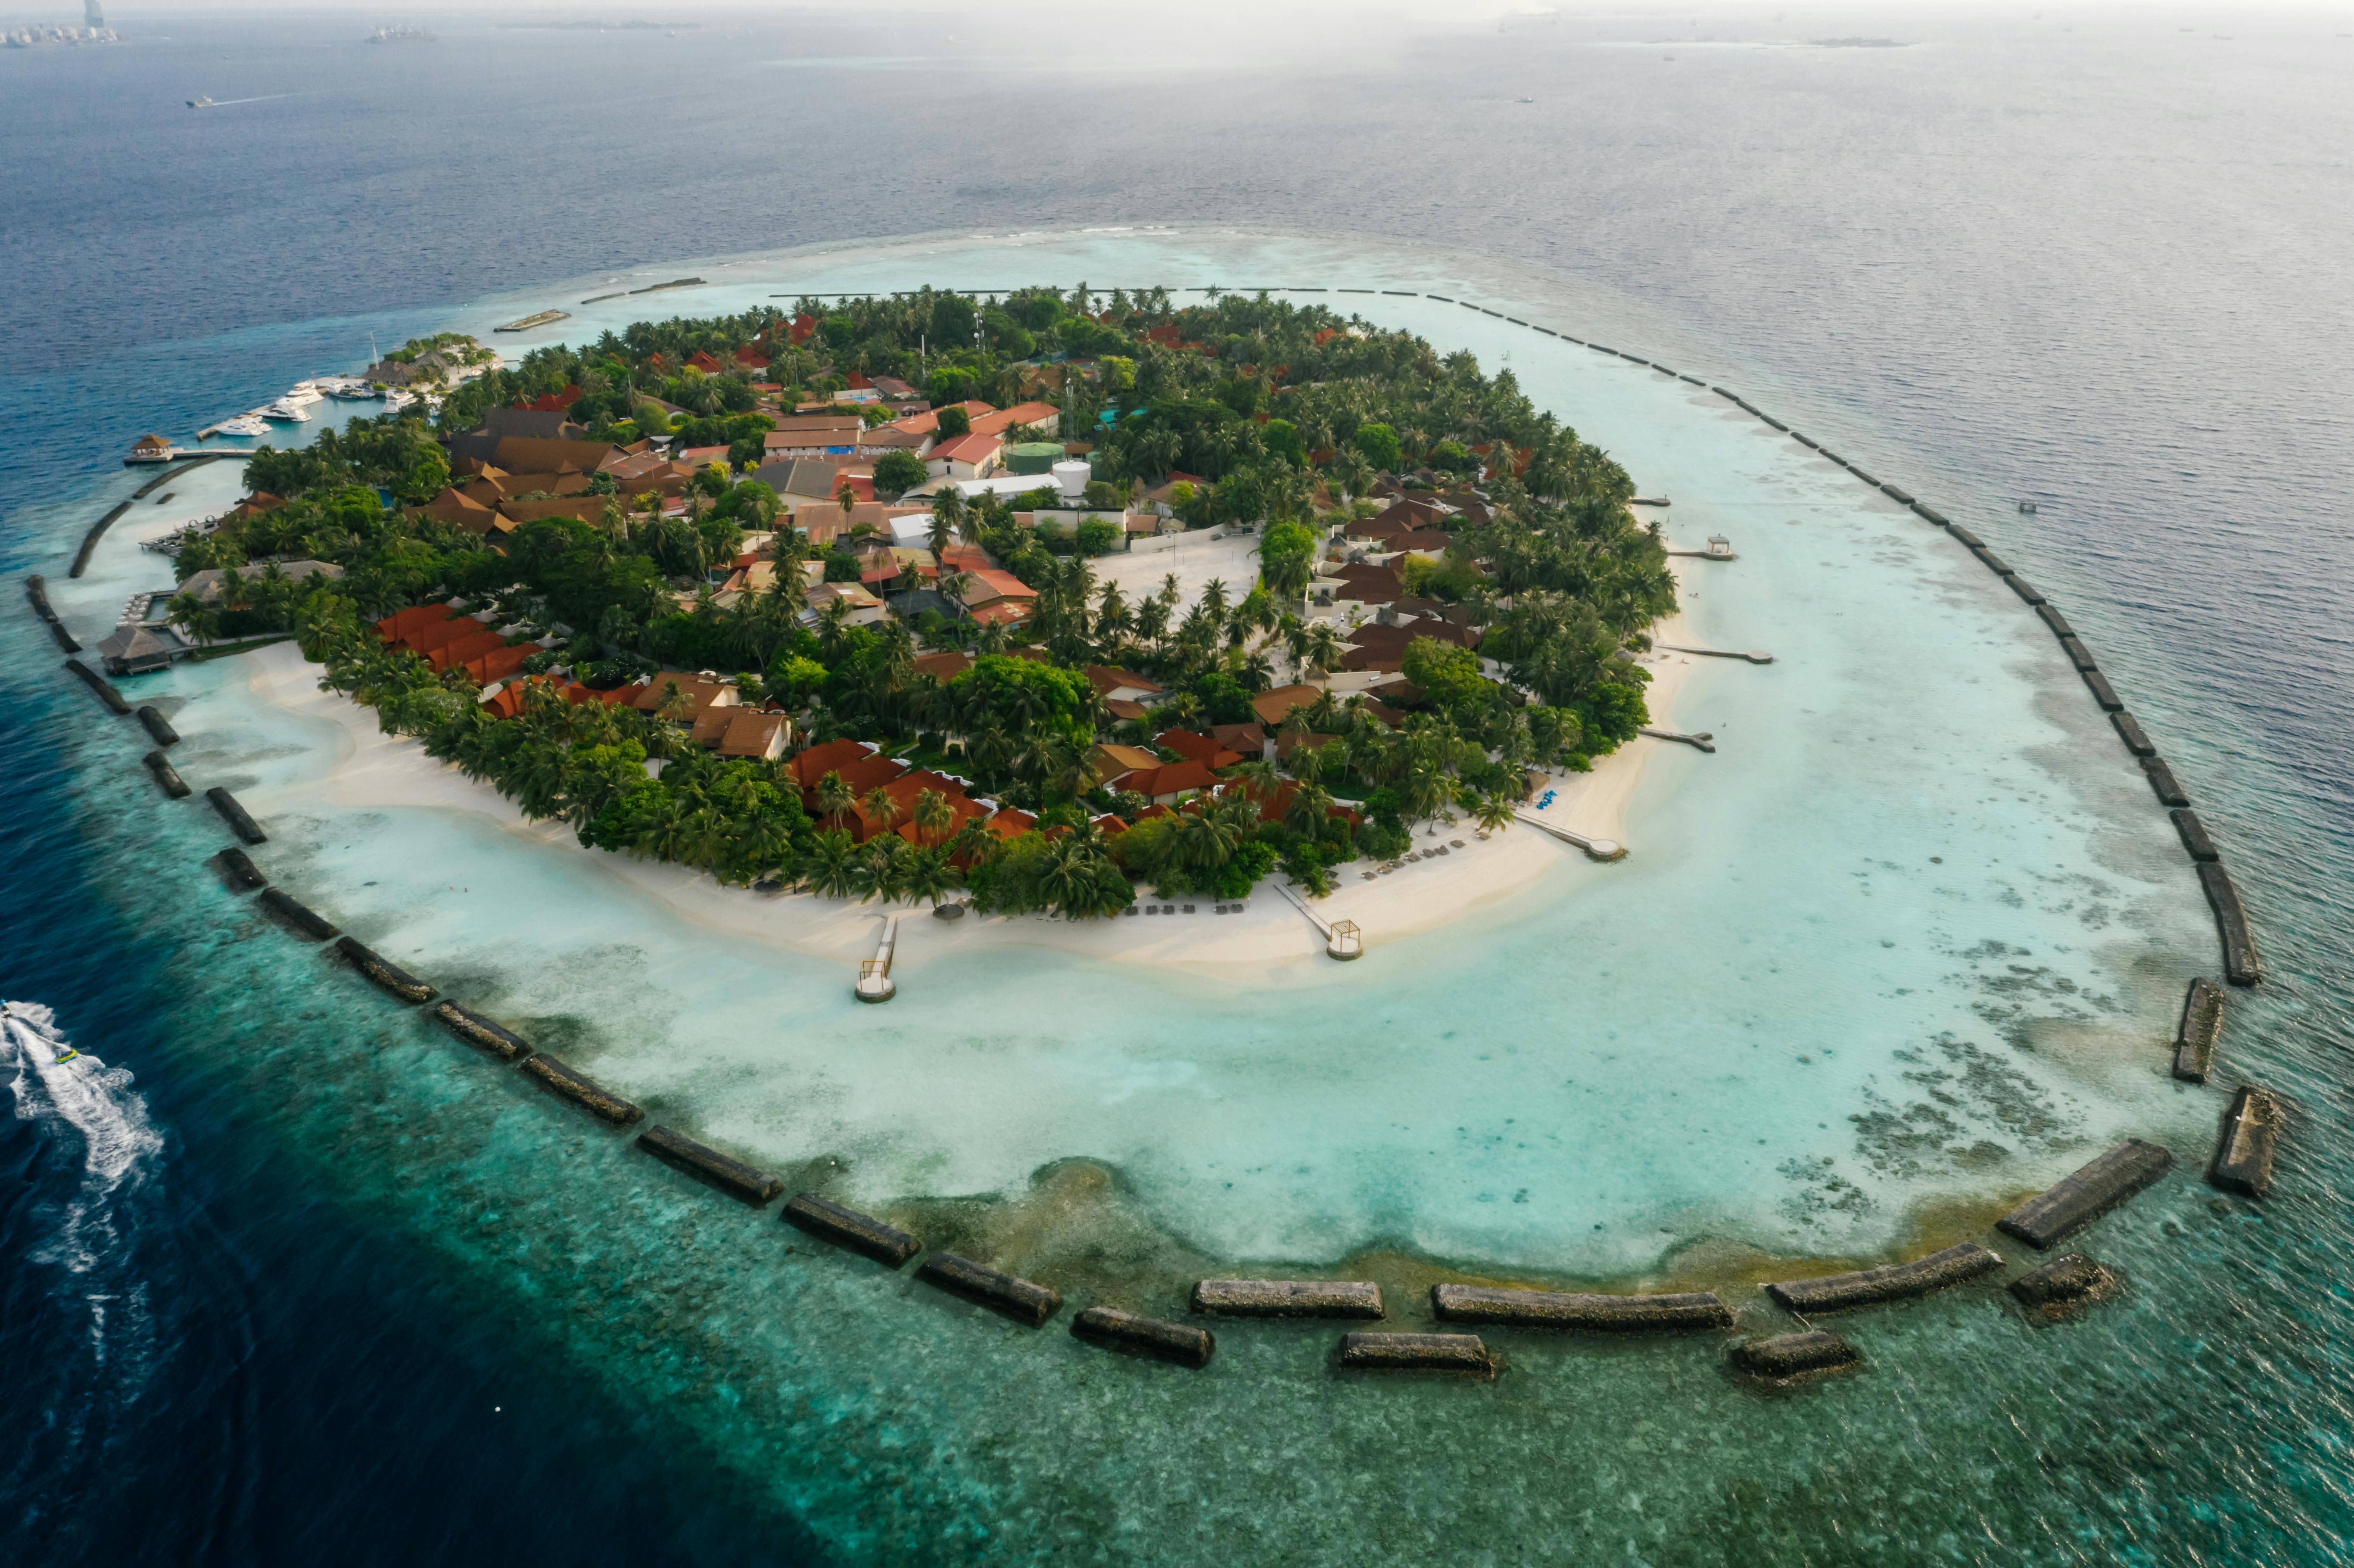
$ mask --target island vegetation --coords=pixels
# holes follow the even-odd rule
[[[1161,895],[1240,896],[1271,873],[1322,893],[1343,863],[1401,853],[1415,825],[1462,810],[1500,828],[1536,768],[1584,768],[1647,722],[1636,652],[1675,597],[1660,538],[1632,517],[1624,471],[1473,358],[1316,307],[1233,295],[1180,307],[1162,291],[1097,295],[1083,288],[977,299],[936,291],[636,325],[461,381],[439,401],[249,459],[250,503],[179,551],[178,574],[221,573],[210,599],[175,601],[181,624],[209,639],[293,631],[327,685],[375,708],[380,726],[500,789],[528,817],[569,822],[584,845],[695,866],[726,882],[802,886],[822,895],[938,901],[961,885],[982,910],[1117,914],[1147,885]],[[779,418],[817,407],[895,417],[873,401],[831,402],[885,376],[904,383],[946,431],[970,404],[1052,403],[1067,445],[1092,463],[1089,500],[1125,507],[1157,491],[1173,525],[1255,532],[1259,580],[1181,600],[1176,577],[1134,598],[1100,580],[1096,561],[1123,538],[1034,525],[1046,497],[935,489],[925,552],[944,588],[978,558],[1031,590],[1021,619],[974,619],[939,602],[857,624],[847,598],[824,596],[842,562],[752,470]],[[490,414],[557,397],[587,441],[726,450],[676,494],[633,493],[600,471],[588,514],[544,517],[490,536],[431,510],[454,479],[449,442]],[[947,791],[845,800],[838,776],[801,779],[790,755],[723,758],[692,737],[685,705],[596,700],[633,683],[689,671],[729,671],[739,705],[788,715],[797,749],[848,738],[962,782],[989,814],[951,811]],[[1351,526],[1416,497],[1441,503],[1446,546],[1388,562],[1434,635],[1407,641],[1395,694],[1373,704],[1328,689],[1358,629],[1314,601]],[[1230,758],[1214,786],[1157,805],[1106,772],[1102,746],[1160,749],[1161,736],[1255,722],[1254,700],[1284,681],[1324,689],[1281,717],[1270,753]],[[474,678],[386,640],[375,622],[443,599],[531,649],[495,705]],[[937,478],[913,449],[860,465],[879,495],[918,490]],[[1087,672],[1138,673],[1152,689],[1141,717],[1112,712]],[[722,595],[751,538],[770,585]],[[945,677],[918,666],[951,649],[970,661]],[[329,562],[339,577],[290,577],[287,562]]]

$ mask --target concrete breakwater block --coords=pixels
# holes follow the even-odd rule
[[[67,654],[73,654],[82,652],[83,648],[60,621],[51,620],[46,623],[60,652]]]
[[[258,901],[259,905],[279,918],[281,923],[309,941],[323,941],[337,936],[339,927],[278,888],[270,887],[263,890]]]
[[[2207,1081],[2223,1019],[2225,992],[2202,976],[2192,980],[2187,988],[2175,1037],[2171,1074],[2177,1080],[2202,1084]]]
[[[214,857],[224,880],[233,892],[251,891],[267,885],[267,879],[242,849],[229,846]]]
[[[1808,1330],[1738,1342],[1732,1348],[1729,1360],[1738,1372],[1768,1383],[1787,1384],[1808,1377],[1845,1370],[1861,1364],[1861,1357],[1842,1337],[1822,1330]]]
[[[2074,636],[2073,628],[2064,616],[2056,607],[2047,602],[2036,607],[2036,613],[2058,638],[2066,638]]]
[[[2016,575],[2011,567],[2001,558],[1990,550],[1983,546],[1978,546],[1973,552],[1982,563],[1998,575],[2005,577]]]
[[[2103,673],[2096,669],[2085,669],[2079,672],[2089,692],[2094,696],[2096,704],[2104,712],[2114,713],[2123,710],[2125,704]]]
[[[578,1106],[616,1127],[638,1122],[642,1114],[639,1107],[611,1093],[555,1057],[541,1053],[524,1059],[520,1070],[550,1092]]]
[[[917,1238],[880,1220],[833,1202],[816,1194],[805,1192],[795,1195],[783,1206],[782,1220],[822,1240],[861,1254],[896,1270],[921,1249]]]
[[[192,792],[190,789],[160,748],[145,753],[143,760],[166,795],[173,799],[185,799]]]
[[[25,578],[25,588],[27,599],[37,616],[47,623],[56,624],[59,619],[50,603],[46,593],[46,577],[40,574],[33,574]]]
[[[2225,977],[2232,985],[2246,987],[2259,983],[2263,975],[2262,964],[2243,907],[2227,870],[2220,861],[2198,863],[2196,870],[2217,922],[2224,959]]]
[[[2141,765],[2160,803],[2169,808],[2183,808],[2190,805],[2190,800],[2168,765],[2161,758],[2153,755],[2141,759]]]
[[[1559,1292],[1441,1284],[1431,1287],[1434,1313],[1442,1320],[1585,1331],[1633,1332],[1730,1329],[1733,1319],[1723,1301],[1712,1292],[1621,1295]]]
[[[1949,521],[1940,513],[1915,499],[1910,504],[1912,509],[1916,514],[1933,524],[1942,527],[1950,527]]]
[[[1140,1316],[1107,1307],[1092,1307],[1076,1316],[1070,1330],[1074,1337],[1103,1347],[1164,1361],[1194,1369],[1205,1366],[1214,1351],[1214,1337],[1204,1329]]]
[[[637,1147],[676,1170],[724,1193],[757,1208],[781,1193],[782,1181],[664,1126],[655,1125],[643,1131],[636,1140]]]
[[[2159,1179],[2172,1166],[2173,1155],[2162,1147],[2138,1139],[2128,1139],[2094,1160],[2043,1192],[2030,1199],[1998,1222],[1998,1228],[2040,1250],[2047,1250],[2070,1234],[2112,1210]]]
[[[2079,672],[2098,671],[2097,662],[2081,639],[2072,634],[2060,638],[2061,646]]]
[[[171,725],[153,705],[143,705],[136,709],[136,715],[159,747],[168,747],[175,744],[180,737]]]
[[[1914,503],[1915,497],[1893,483],[1884,483],[1879,488],[1886,494],[1899,503],[1909,507]]]
[[[1384,1372],[1399,1371],[1428,1371],[1489,1378],[1495,1376],[1495,1361],[1481,1339],[1474,1335],[1355,1331],[1343,1335],[1337,1361],[1343,1370]]]
[[[2255,1199],[2264,1198],[2273,1185],[2274,1159],[2286,1115],[2286,1101],[2272,1092],[2252,1085],[2241,1086],[2223,1118],[2220,1137],[2207,1174],[2210,1184]]]
[[[111,711],[118,715],[128,715],[133,711],[120,691],[109,681],[79,660],[68,659],[63,662],[65,668],[88,685]]]
[[[2046,602],[2044,597],[2025,579],[2014,572],[2005,576],[2002,580],[2026,603],[2031,606],[2037,606]]]
[[[267,842],[267,835],[226,788],[213,787],[206,792],[207,799],[241,841],[249,846]]]
[[[432,1007],[432,1015],[460,1039],[510,1064],[530,1054],[531,1047],[523,1040],[489,1019],[452,1001],[444,999]]]
[[[1819,1313],[1915,1298],[1956,1285],[2001,1266],[2000,1255],[1983,1246],[1967,1242],[1903,1264],[1800,1280],[1768,1283],[1763,1288],[1784,1309],[1799,1314]]]
[[[2112,1271],[2080,1253],[2071,1253],[2051,1260],[2011,1283],[2007,1288],[2032,1322],[2048,1323],[2074,1316],[2085,1307],[2114,1296],[2120,1287],[2119,1277]]]
[[[2120,710],[2112,713],[2111,717],[2120,739],[2131,754],[2137,758],[2148,758],[2156,755],[2156,748],[2137,719],[2130,713]]]
[[[1372,1282],[1215,1279],[1198,1281],[1190,1298],[1192,1310],[1199,1314],[1246,1317],[1378,1319],[1385,1316],[1379,1286]]]
[[[69,573],[69,577],[79,578],[83,576],[96,546],[105,533],[130,507],[133,503],[126,501],[117,504],[100,518],[86,533]]]
[[[1950,535],[1974,552],[1983,548],[1983,541],[1970,530],[1959,524],[1948,523],[1946,526]]]
[[[2194,810],[2186,808],[2173,810],[2169,813],[2187,853],[2194,862],[2211,862],[2219,859],[2219,854],[2210,836]]]
[[[933,1253],[917,1267],[917,1278],[1030,1327],[1040,1327],[1060,1308],[1061,1296],[1052,1288],[993,1269],[952,1253]]]
[[[402,1001],[413,1004],[423,1003],[434,995],[434,988],[377,955],[353,938],[345,936],[337,939],[336,950],[351,966],[377,986]]]

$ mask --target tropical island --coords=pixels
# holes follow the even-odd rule
[[[1140,896],[1240,898],[1275,874],[1314,897],[1351,862],[1393,862],[1417,825],[1461,810],[1500,829],[1543,769],[1585,770],[1645,725],[1648,628],[1676,607],[1663,540],[1632,514],[1627,473],[1473,358],[1315,306],[1230,295],[1181,309],[1162,291],[1097,296],[1084,287],[981,299],[929,291],[634,325],[588,344],[547,347],[297,450],[253,451],[242,505],[178,545],[171,621],[198,642],[292,633],[328,686],[375,708],[379,726],[499,789],[526,818],[569,823],[584,845],[695,867],[727,884],[937,906],[961,887],[980,912],[1117,916]],[[1148,574],[1189,536],[1235,541],[1235,581]]]

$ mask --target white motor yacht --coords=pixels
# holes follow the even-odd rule
[[[300,404],[287,398],[281,398],[259,411],[260,417],[270,420],[292,422],[307,422],[312,417]]]
[[[215,429],[217,434],[243,438],[260,437],[270,433],[270,427],[264,419],[255,414],[244,414],[220,422]]]

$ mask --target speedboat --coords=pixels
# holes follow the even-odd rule
[[[281,397],[281,401],[295,407],[320,401],[322,395],[316,383],[308,380],[298,383]]]
[[[292,422],[307,422],[311,417],[300,405],[287,398],[281,398],[258,411],[260,417],[265,419]]]
[[[263,418],[254,414],[245,414],[220,422],[215,429],[217,434],[243,438],[259,437],[270,434],[270,428]]]

